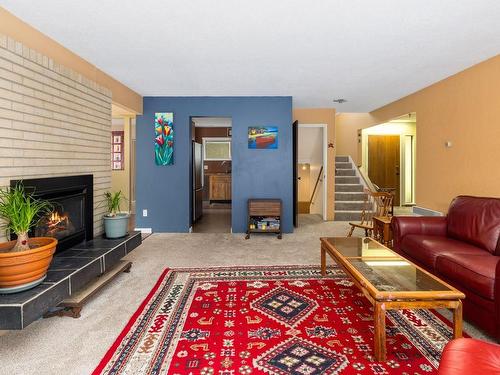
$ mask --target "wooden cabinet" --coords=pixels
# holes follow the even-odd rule
[[[209,175],[209,201],[227,201],[231,200],[231,175]]]

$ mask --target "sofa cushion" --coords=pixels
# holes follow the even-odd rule
[[[402,240],[400,247],[401,251],[431,270],[435,269],[436,260],[438,256],[447,253],[457,253],[471,255],[484,254],[489,255],[487,252],[475,246],[456,240],[441,236],[417,235],[405,235]]]
[[[448,252],[438,256],[436,263],[436,269],[437,273],[452,281],[456,285],[462,285],[471,291],[487,299],[494,300],[494,293],[495,277],[497,264],[500,260],[500,257],[486,253],[483,255],[476,255],[453,253]]]
[[[468,338],[460,338],[450,341],[444,348],[438,370],[438,375],[488,374],[500,374],[500,345]]]
[[[493,254],[500,255],[500,199],[496,198],[486,198],[466,196],[458,196],[451,202],[448,213],[447,222],[447,235],[452,238],[464,241],[482,248]]]

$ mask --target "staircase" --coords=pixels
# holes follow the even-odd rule
[[[364,200],[366,199],[366,195],[363,191],[365,186],[360,182],[360,178],[356,176],[356,171],[347,156],[336,156],[335,165],[336,170],[335,177],[335,221],[360,221]]]

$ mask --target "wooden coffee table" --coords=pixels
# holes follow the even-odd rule
[[[454,338],[462,337],[462,300],[466,297],[463,293],[394,252],[371,238],[336,237],[334,238],[321,238],[321,269],[322,275],[326,275],[326,254],[330,255],[337,264],[341,266],[374,307],[374,346],[376,361],[386,361],[386,338],[385,315],[386,311],[392,309],[432,309],[447,308],[453,310]]]

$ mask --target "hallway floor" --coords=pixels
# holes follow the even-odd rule
[[[193,233],[231,233],[231,208],[203,208],[203,214],[201,218],[193,225]]]

